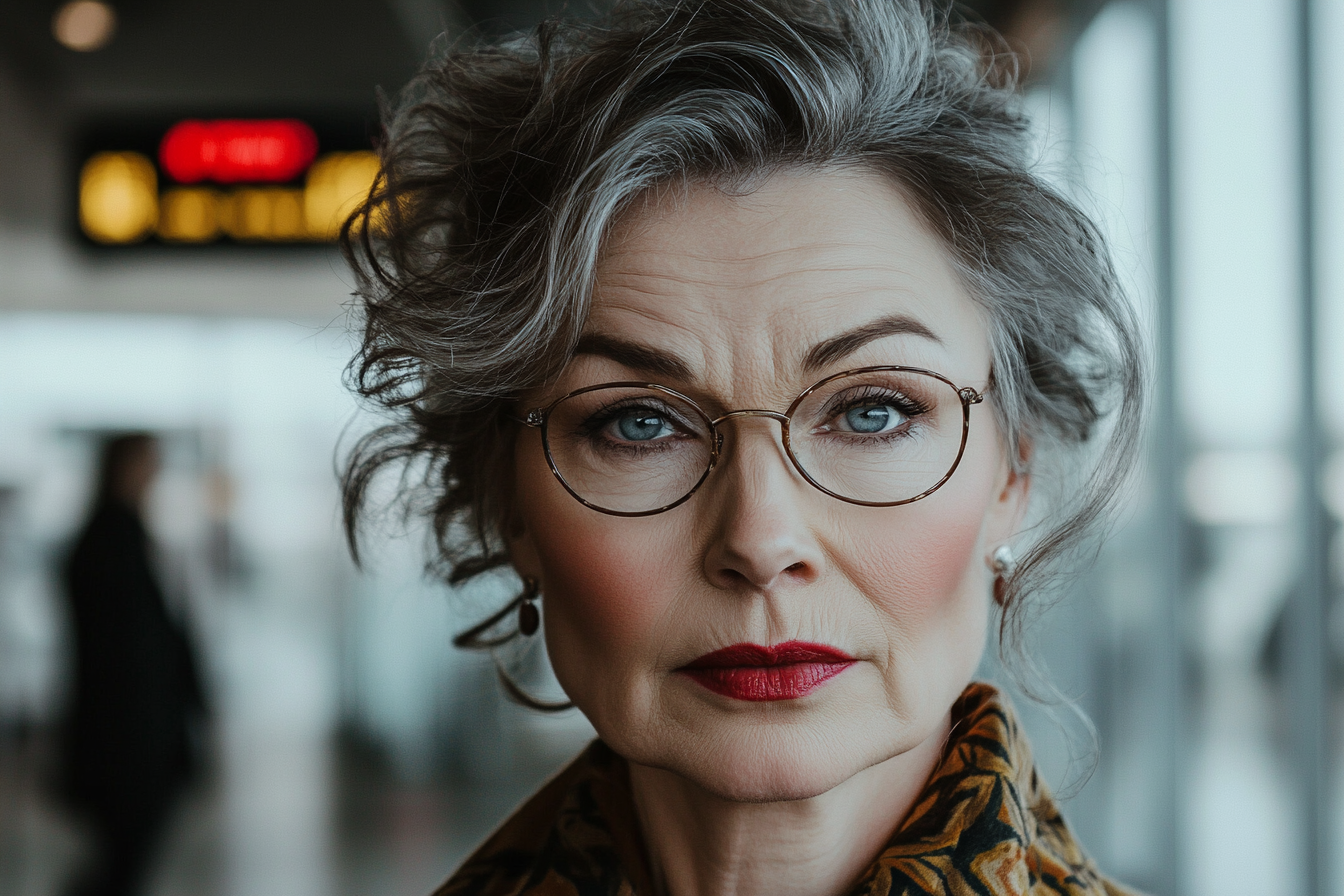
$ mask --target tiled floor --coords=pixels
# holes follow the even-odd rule
[[[449,779],[415,783],[398,782],[384,765],[357,751],[279,739],[230,760],[227,751],[185,798],[168,837],[148,896],[301,896],[308,894],[426,896],[505,815],[552,770],[539,757],[524,758],[515,776],[485,784]],[[79,826],[59,810],[40,784],[45,752],[40,736],[0,740],[0,892],[8,896],[54,896],[85,850]]]

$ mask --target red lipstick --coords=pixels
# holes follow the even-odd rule
[[[857,661],[843,652],[826,645],[797,641],[790,641],[770,647],[747,643],[734,644],[700,657],[678,670],[709,690],[722,695],[745,701],[772,701],[801,698]]]

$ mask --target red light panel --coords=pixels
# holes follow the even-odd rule
[[[173,125],[165,134],[159,149],[159,160],[164,171],[178,183],[195,183],[206,180],[222,183],[260,182],[287,182],[302,174],[311,164],[317,155],[318,141],[311,127],[295,118],[269,120],[224,120],[212,121],[186,120]]]

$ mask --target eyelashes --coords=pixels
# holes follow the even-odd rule
[[[930,409],[926,404],[902,392],[875,386],[867,386],[855,393],[846,394],[842,393],[832,397],[827,404],[822,416],[827,420],[853,409],[879,405],[891,406],[910,420],[928,413]]]

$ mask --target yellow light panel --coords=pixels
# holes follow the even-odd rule
[[[158,235],[165,240],[174,242],[201,243],[214,240],[220,233],[218,205],[219,201],[216,191],[206,188],[172,188],[165,191],[160,198],[160,212],[158,226]]]
[[[343,153],[330,153],[319,158],[309,170],[304,196],[305,215],[309,235],[315,239],[329,240],[335,239],[343,222],[367,196],[380,168],[377,154],[367,151]]]
[[[283,188],[242,188],[222,196],[220,204],[220,225],[224,232],[236,240],[250,242],[293,241],[303,239],[306,235],[303,213],[303,192],[297,189]]]
[[[296,189],[274,190],[271,212],[271,238],[284,241],[305,239],[307,235],[304,206],[303,191]]]
[[[334,241],[344,220],[365,200],[381,168],[375,152],[332,152],[317,159],[309,170],[304,187],[241,186],[232,189],[213,187],[168,185],[159,195],[155,165],[145,156],[134,152],[105,152],[92,156],[81,169],[79,212],[80,226],[91,239],[106,244],[133,244],[155,234],[165,243],[204,244],[226,236],[243,243]]]
[[[82,229],[94,241],[111,244],[122,244],[140,241],[154,230],[158,217],[157,179],[154,166],[144,155],[132,152],[107,152],[94,155],[84,165],[80,176],[79,215]]]

